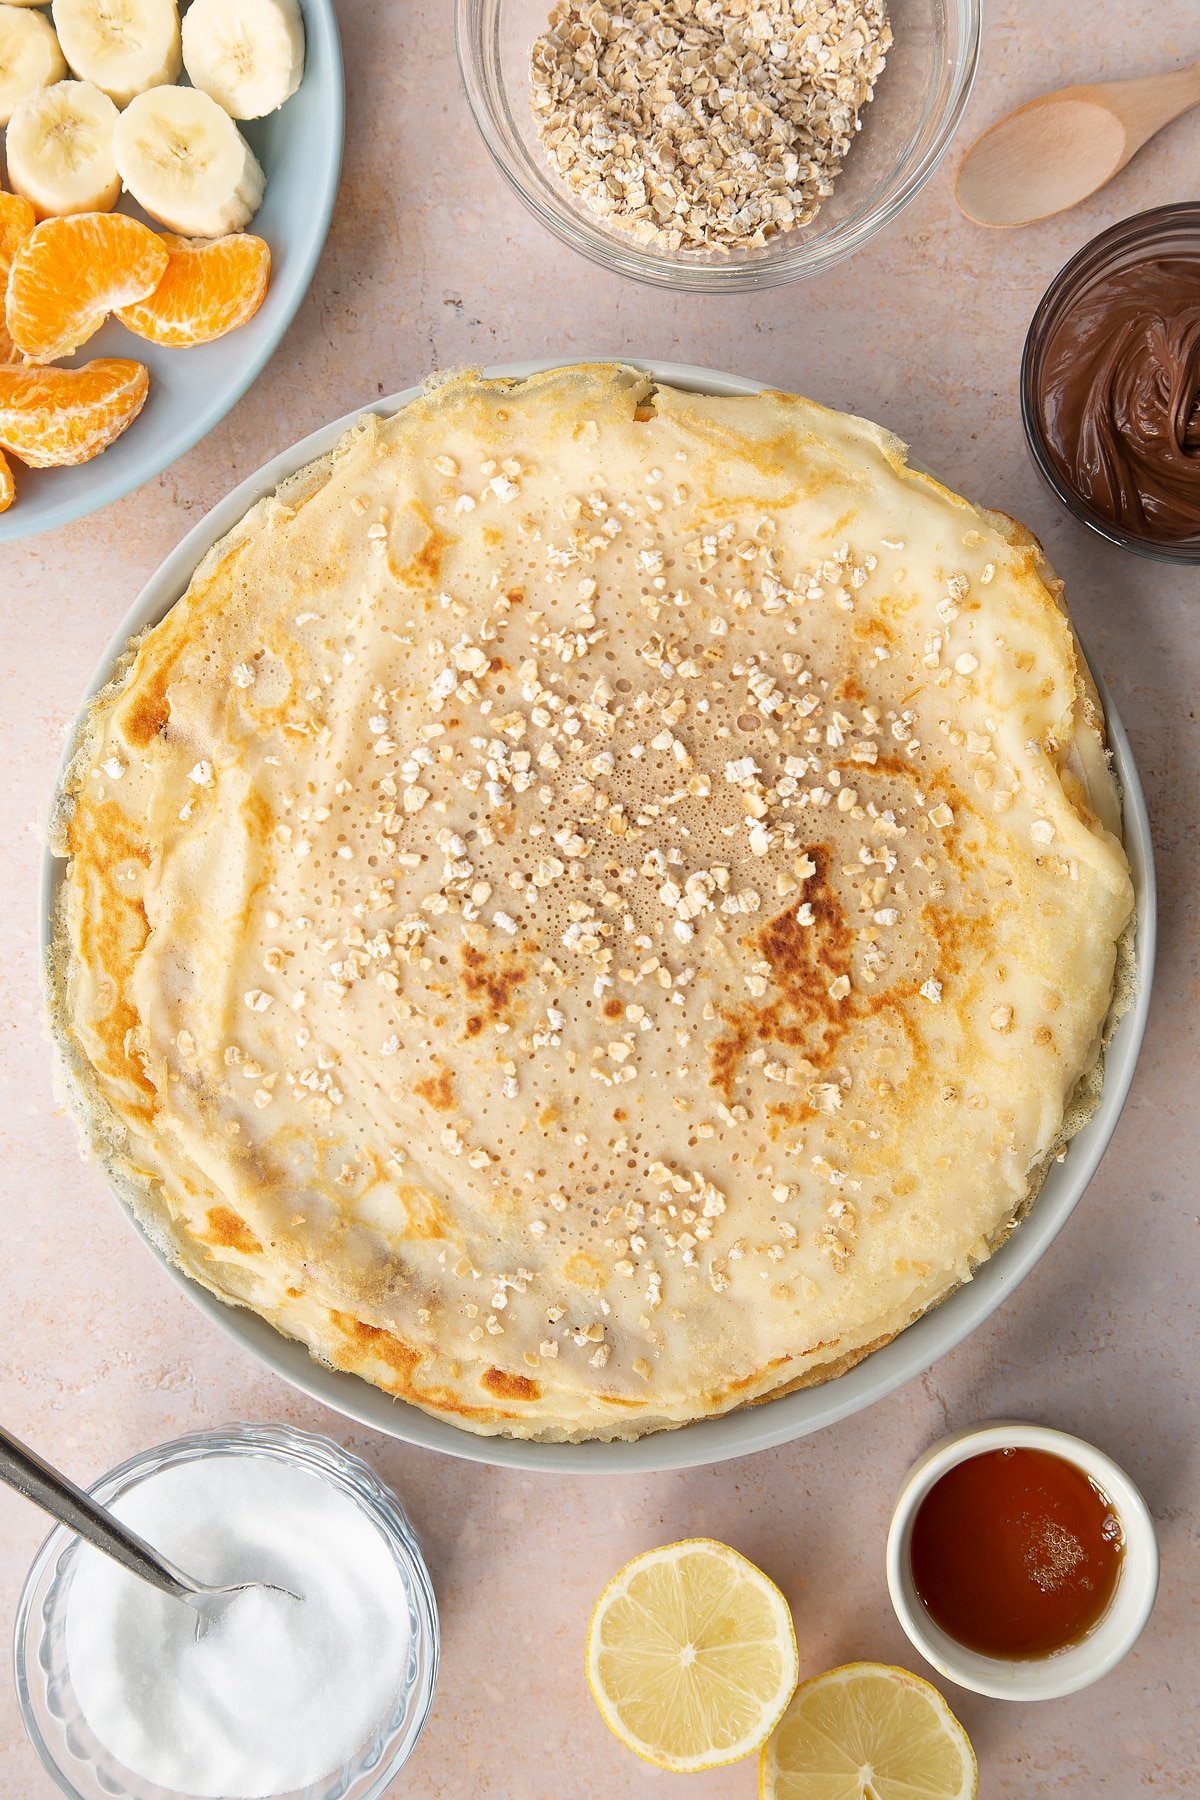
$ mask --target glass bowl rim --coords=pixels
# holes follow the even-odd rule
[[[962,121],[972,92],[980,58],[983,0],[937,0],[957,29],[946,94],[929,146],[885,201],[873,200],[855,216],[820,237],[785,248],[792,233],[780,236],[780,250],[755,262],[691,263],[650,252],[631,237],[627,244],[590,219],[580,207],[553,211],[528,185],[508,155],[489,95],[485,56],[481,52],[485,6],[503,7],[505,0],[454,0],[454,36],[460,79],[474,123],[496,168],[526,207],[551,234],[593,263],[651,286],[697,293],[728,293],[763,290],[816,276],[845,259],[893,222],[922,189],[943,161]]]
[[[1040,361],[1059,309],[1082,287],[1084,281],[1101,272],[1110,258],[1142,239],[1152,243],[1156,235],[1173,227],[1193,227],[1200,257],[1200,201],[1179,201],[1159,205],[1117,220],[1086,241],[1062,266],[1046,288],[1034,312],[1024,340],[1020,367],[1019,390],[1022,425],[1030,455],[1045,484],[1072,516],[1100,538],[1143,559],[1184,567],[1200,565],[1200,541],[1178,543],[1139,536],[1094,509],[1066,480],[1057,467],[1047,445],[1035,383]]]
[[[265,1454],[322,1475],[361,1505],[404,1567],[411,1583],[410,1604],[422,1636],[422,1667],[406,1717],[386,1734],[374,1768],[358,1770],[340,1792],[351,1800],[378,1800],[414,1751],[431,1711],[440,1663],[440,1623],[435,1594],[419,1541],[400,1499],[365,1461],[327,1435],[284,1423],[245,1423],[202,1428],[134,1453],[89,1484],[86,1491],[107,1504],[152,1473],[213,1454]],[[32,1610],[45,1582],[47,1596],[60,1578],[60,1561],[82,1540],[66,1526],[55,1525],[38,1547],[19,1596],[13,1634],[13,1674],[22,1724],[42,1768],[68,1800],[85,1799],[47,1741],[35,1712],[28,1676],[28,1647],[41,1645],[46,1629],[44,1602],[37,1618]],[[335,1771],[303,1789],[281,1792],[272,1800],[320,1800],[340,1771]],[[171,1790],[148,1783],[157,1796],[172,1800]]]

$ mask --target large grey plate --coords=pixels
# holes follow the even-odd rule
[[[873,1404],[931,1365],[991,1315],[1046,1251],[1078,1203],[1112,1135],[1131,1082],[1148,1014],[1155,945],[1156,901],[1149,818],[1129,742],[1103,683],[1097,678],[1123,798],[1125,844],[1133,871],[1137,908],[1135,947],[1138,982],[1136,999],[1117,1024],[1107,1050],[1104,1088],[1098,1109],[1050,1170],[1031,1214],[968,1283],[884,1347],[835,1380],[717,1418],[626,1443],[554,1445],[469,1433],[390,1397],[355,1375],[329,1371],[251,1312],[222,1304],[174,1267],[142,1234],[153,1254],[208,1316],[267,1366],[298,1388],[351,1419],[405,1441],[481,1462],[574,1473],[676,1469],[730,1459],[801,1437]],[[253,474],[197,524],[151,578],[120,627],[96,671],[84,705],[105,684],[130,636],[161,620],[186,589],[199,559],[259,499],[305,463],[330,449],[359,414],[349,414],[310,435]],[[667,383],[700,392],[735,395],[759,392],[759,383],[694,367],[626,358]],[[43,863],[42,918],[46,934],[63,865],[47,853]],[[506,365],[485,371],[490,375],[524,376],[556,365],[551,360]],[[414,387],[364,409],[388,415],[418,395]]]
[[[341,50],[332,0],[301,0],[306,30],[305,76],[298,90],[276,114],[241,126],[267,176],[265,198],[250,228],[268,242],[272,257],[271,281],[261,308],[248,324],[212,343],[188,349],[167,349],[151,344],[111,321],[69,361],[73,367],[98,357],[131,357],[148,365],[151,391],[141,414],[117,441],[93,460],[75,467],[32,470],[14,458],[17,500],[0,518],[0,544],[36,534],[83,517],[138,488],[183,455],[218,423],[252,383],[276,349],[308,289],[328,231],[341,168],[344,106]],[[138,212],[125,198],[120,209]]]

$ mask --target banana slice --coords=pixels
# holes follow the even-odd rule
[[[17,103],[33,90],[56,82],[67,74],[67,67],[54,30],[43,14],[10,4],[0,4],[0,126],[7,125]]]
[[[88,82],[65,80],[27,94],[14,111],[7,130],[6,145],[9,180],[13,191],[31,202],[40,218],[85,212],[111,211],[120,195],[121,184],[112,149],[113,136],[119,113],[113,101]]]
[[[266,181],[261,167],[233,121],[209,95],[187,87],[162,86],[135,97],[119,117],[112,140],[115,161],[124,186],[149,216],[182,236],[212,237],[243,228],[258,210]]]
[[[52,14],[62,47],[73,73],[97,86],[121,108],[140,92],[177,80],[181,67],[181,36],[177,0],[53,0]]]
[[[298,88],[304,73],[305,39],[303,20],[297,0],[193,0],[182,24],[183,62],[193,86],[210,94],[235,120],[263,117],[281,106]]]

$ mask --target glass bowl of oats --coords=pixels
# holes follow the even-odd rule
[[[943,157],[966,108],[978,57],[982,0],[456,0],[456,40],[461,73],[472,113],[497,166],[531,211],[564,242],[603,266],[657,285],[697,291],[735,291],[767,287],[814,275],[853,252],[891,222],[927,181]]]

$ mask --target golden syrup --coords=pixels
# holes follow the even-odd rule
[[[1124,1547],[1120,1522],[1108,1497],[1073,1463],[1044,1451],[1016,1447],[984,1452],[953,1467],[934,1484],[916,1512],[911,1539],[911,1568],[918,1595],[933,1622],[966,1648],[998,1659],[1028,1659],[1051,1655],[1081,1641],[1103,1615],[1116,1588]]]

